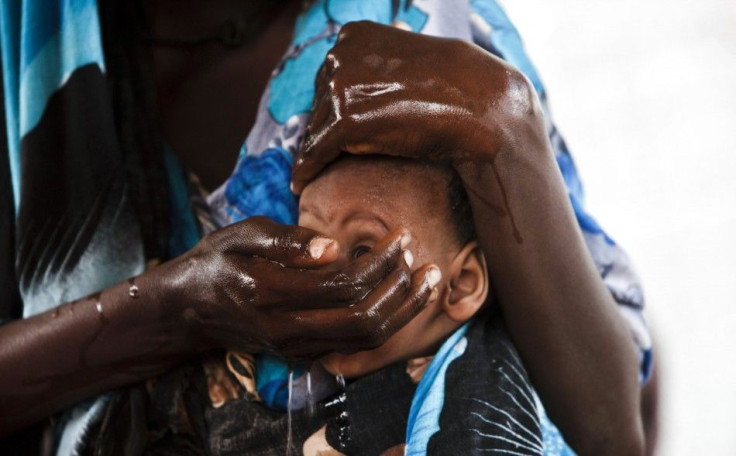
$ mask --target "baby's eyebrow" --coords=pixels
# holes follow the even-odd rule
[[[327,221],[320,210],[318,206],[308,203],[304,204],[300,204],[298,210],[299,214],[305,213],[310,215],[314,217],[323,223],[327,223]]]
[[[390,231],[388,224],[377,214],[363,209],[359,209],[351,212],[344,218],[342,224],[343,226],[357,219],[366,219],[369,221],[374,221],[379,223],[387,232]]]

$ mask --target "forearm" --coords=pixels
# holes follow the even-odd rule
[[[62,305],[57,308],[30,318],[9,323],[0,328],[0,436],[30,424],[82,399],[159,374],[172,366],[194,350],[187,338],[187,325],[182,325],[163,303],[163,289],[153,271],[136,279],[135,283],[139,290],[138,297],[130,297],[128,281],[121,283],[92,296]]]
[[[411,271],[402,254],[409,238],[403,230],[394,230],[359,259],[336,271],[320,268],[336,260],[340,245],[309,229],[276,224],[265,218],[252,218],[206,235],[191,251],[136,278],[137,297],[131,296],[128,282],[29,319],[12,322],[0,328],[0,436],[33,422],[81,399],[164,372],[193,353],[216,348],[247,352],[279,351],[286,356],[305,359],[333,350],[358,351],[379,346],[423,309],[434,285],[429,282],[430,265]]]
[[[514,140],[506,143],[514,146],[500,151],[485,162],[461,165],[458,169],[466,183],[476,219],[479,239],[487,256],[494,290],[508,327],[535,385],[553,420],[561,429],[569,443],[581,454],[636,454],[641,442],[638,381],[638,360],[629,330],[619,315],[614,301],[602,282],[586,248],[570,205],[566,191],[544,133],[540,115],[514,116],[509,130],[515,132]]]

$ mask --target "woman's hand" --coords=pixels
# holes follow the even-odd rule
[[[157,267],[137,277],[36,316],[0,325],[0,437],[87,397],[160,374],[196,353],[213,347],[255,352],[274,350],[291,357],[308,358],[336,350],[349,351],[377,347],[421,311],[436,283],[429,282],[429,264],[412,273],[401,251],[409,241],[408,233],[393,231],[372,250],[341,271],[327,269],[339,252],[336,242],[303,228],[277,225],[265,219],[252,218],[209,234],[189,253]]]
[[[429,265],[412,273],[401,252],[411,239],[408,233],[398,230],[391,233],[372,251],[341,270],[329,269],[329,263],[338,257],[338,243],[306,228],[278,225],[264,218],[252,218],[209,234],[191,251],[174,264],[171,300],[182,319],[193,325],[196,343],[202,348],[225,348],[249,352],[274,351],[289,357],[313,357],[331,351],[354,351],[379,346],[422,310],[434,285],[428,281]]]
[[[329,52],[317,78],[313,115],[294,169],[293,182],[295,191],[299,192],[317,173],[342,152],[357,154],[372,153],[427,158],[449,162],[457,166],[465,162],[492,161],[498,150],[517,140],[519,135],[536,135],[536,140],[546,141],[544,126],[534,93],[528,80],[513,67],[476,46],[463,41],[425,36],[370,22],[357,22],[344,25],[334,48]]]

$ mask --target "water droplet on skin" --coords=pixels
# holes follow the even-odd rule
[[[80,367],[88,367],[88,353],[103,331],[109,322],[103,313],[102,304],[100,300],[99,301],[100,295],[99,293],[92,297],[96,302],[95,306],[98,316],[99,325],[91,335],[82,342],[80,352],[80,358],[79,363]]]
[[[494,162],[491,167],[502,197],[503,202],[506,215],[508,215],[512,230],[514,238],[518,244],[523,244],[523,239],[517,227],[513,213],[511,209],[507,193],[500,176],[500,175]]]
[[[293,370],[290,366],[288,377],[288,389],[287,412],[287,439],[286,450],[287,456],[293,454],[294,450],[293,446],[292,427],[292,408],[293,386]]]
[[[138,287],[135,283],[133,278],[132,278],[128,280],[128,281],[130,285],[129,290],[129,296],[134,299],[139,297],[140,292]]]
[[[306,395],[306,399],[307,413],[310,418],[314,415],[314,411],[315,407],[313,395],[312,391],[311,372],[311,365],[306,373],[306,388],[307,386]]]
[[[465,188],[469,195],[475,196],[487,207],[496,213],[500,217],[508,216],[510,223],[513,236],[515,240],[518,244],[523,244],[523,238],[516,224],[516,221],[511,208],[508,196],[495,162],[497,154],[491,159],[490,168],[497,185],[498,185],[503,207],[499,207],[491,202],[490,199],[472,187],[466,184]],[[472,163],[470,160],[467,161]]]

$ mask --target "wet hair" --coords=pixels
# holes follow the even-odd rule
[[[448,208],[450,213],[450,217],[455,229],[455,234],[460,245],[463,246],[469,242],[476,239],[476,233],[472,210],[466,190],[462,181],[458,174],[455,170],[450,169],[451,175],[448,185]]]

